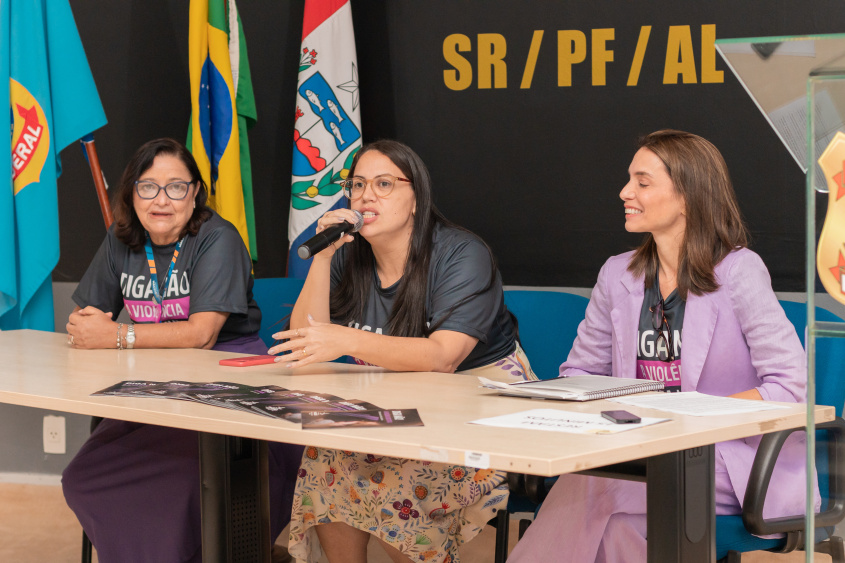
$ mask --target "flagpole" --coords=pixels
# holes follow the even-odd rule
[[[100,165],[93,135],[89,134],[79,139],[82,145],[91,171],[106,229],[110,227],[113,221],[113,217],[103,173]]]

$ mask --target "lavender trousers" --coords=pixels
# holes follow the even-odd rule
[[[515,547],[507,563],[645,563],[647,558],[646,501],[646,483],[598,477],[568,474],[560,477],[541,506],[538,516]],[[739,514],[742,508],[731,486],[724,462],[717,443],[715,463],[715,493],[716,515]]]
[[[198,432],[109,419],[105,419],[97,427],[63,473],[62,486],[67,504],[74,512],[94,546],[101,563],[198,563],[202,561],[201,540]],[[289,522],[296,477],[303,450],[302,446],[269,442],[268,449],[271,537],[275,539]],[[239,353],[266,354],[267,348],[256,335],[218,344],[213,349]]]

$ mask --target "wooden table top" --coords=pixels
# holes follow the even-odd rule
[[[244,437],[367,452],[373,454],[477,466],[551,476],[778,430],[806,426],[806,406],[790,404],[789,408],[729,416],[694,417],[626,406],[622,407],[641,416],[672,418],[668,422],[612,435],[588,435],[467,425],[467,421],[540,408],[593,413],[620,407],[605,401],[576,402],[542,401],[496,396],[493,391],[480,389],[474,376],[437,373],[397,373],[371,367],[329,363],[293,370],[274,364],[238,368],[218,365],[219,359],[237,354],[193,349],[161,350],[78,350],[67,347],[65,334],[22,330],[0,332],[0,402]],[[123,380],[161,381],[180,380],[201,382],[226,381],[258,386],[271,384],[290,389],[329,393],[348,399],[362,399],[384,408],[417,408],[425,427],[350,428],[306,430],[291,422],[186,401],[89,395]],[[834,419],[833,407],[816,406],[815,423]]]

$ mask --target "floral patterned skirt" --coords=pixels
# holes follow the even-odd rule
[[[326,523],[340,522],[376,536],[414,561],[455,563],[459,561],[458,547],[477,535],[498,510],[505,508],[508,498],[506,472],[462,466],[404,459],[345,451],[312,447],[305,448],[293,502],[289,550],[295,558],[312,563],[317,562],[322,553],[314,526]],[[502,380],[536,379],[522,349],[517,344],[517,349],[503,361],[464,372]]]

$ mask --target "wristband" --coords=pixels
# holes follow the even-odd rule
[[[117,349],[122,350],[123,350],[123,347],[121,339],[121,333],[123,325],[123,323],[118,323],[117,332]]]

